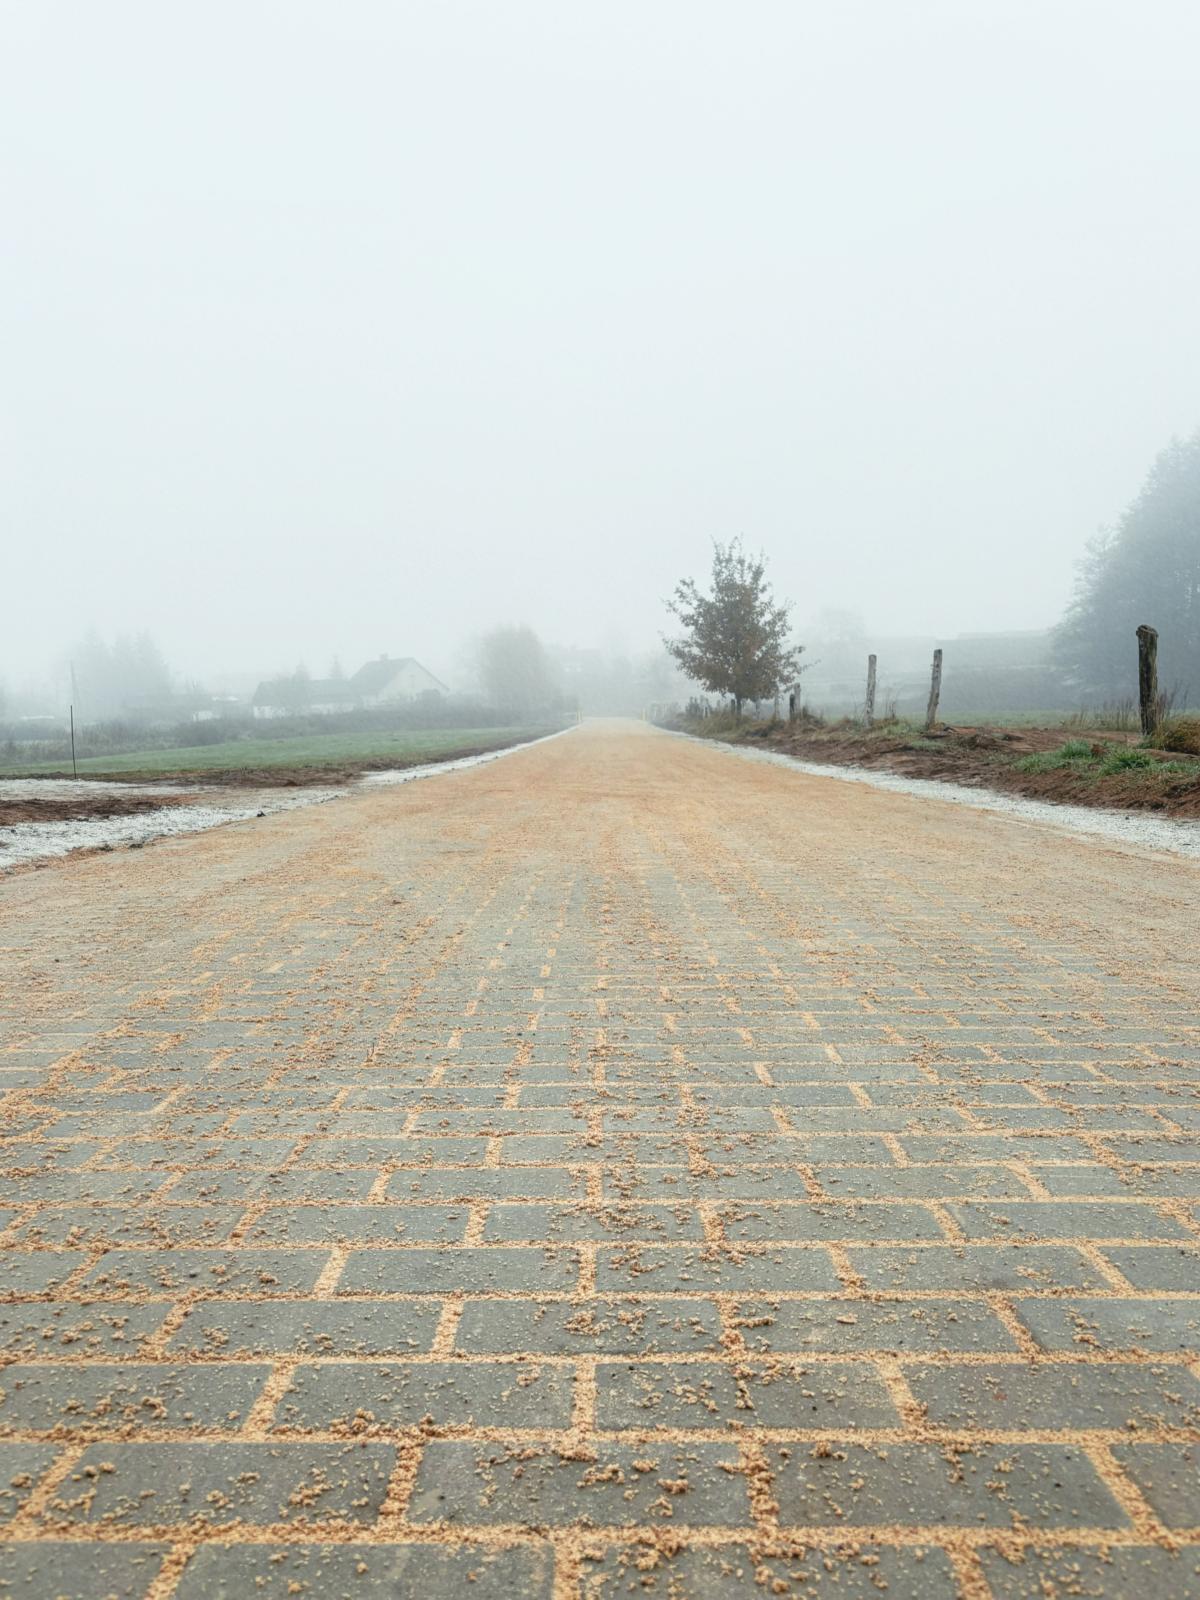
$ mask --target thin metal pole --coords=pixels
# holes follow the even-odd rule
[[[75,745],[74,710],[73,702],[70,706],[70,722],[71,756],[72,760],[73,776],[77,779],[77,771]]]

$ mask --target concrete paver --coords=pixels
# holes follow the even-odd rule
[[[1200,1023],[1194,925],[1200,867],[974,812],[755,765],[630,725],[596,724],[483,768],[120,855],[76,859],[0,883],[0,1595],[161,1600],[254,1595],[613,1597],[1111,1595],[1200,1596]]]

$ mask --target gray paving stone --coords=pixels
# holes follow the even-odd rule
[[[958,1429],[974,1428],[1050,1432],[1061,1430],[1112,1429],[1135,1431],[1196,1427],[1200,1420],[1200,1382],[1179,1365],[1031,1365],[913,1366],[906,1373],[914,1397],[926,1407],[932,1423]]]
[[[531,1362],[444,1362],[386,1366],[369,1363],[300,1366],[277,1409],[275,1428],[367,1432],[377,1428],[414,1427],[428,1418],[434,1426],[537,1428],[564,1429],[570,1422],[573,1380],[571,1368]]]
[[[1177,1292],[1195,1292],[1200,1289],[1200,1246],[1110,1246],[1104,1247],[1103,1253],[1136,1289],[1148,1291]]]
[[[575,1252],[562,1248],[496,1246],[486,1247],[460,1247],[439,1251],[416,1247],[391,1250],[361,1250],[351,1253],[336,1287],[339,1293],[477,1294],[488,1292],[519,1294],[574,1290],[578,1281],[578,1261]]]
[[[318,1205],[293,1204],[274,1208],[260,1215],[245,1228],[244,1239],[249,1244],[268,1242],[292,1244],[344,1241],[349,1242],[416,1241],[461,1242],[470,1214],[466,1207],[391,1204],[355,1205],[332,1204]]]
[[[128,1302],[15,1302],[0,1303],[0,1349],[9,1355],[21,1354],[38,1358],[136,1355],[141,1342],[161,1326],[167,1309],[162,1303]]]
[[[726,1200],[800,1200],[807,1196],[807,1188],[798,1166],[763,1167],[746,1165],[701,1175],[693,1174],[684,1165],[637,1168],[613,1165],[605,1168],[603,1182],[605,1198],[618,1201],[690,1202],[700,1198]]]
[[[46,1249],[19,1251],[13,1247],[0,1252],[0,1295],[32,1295],[45,1293],[61,1284],[89,1258],[84,1252]]]
[[[952,1136],[926,1136],[907,1134],[900,1136],[901,1145],[911,1162],[946,1164],[969,1162],[993,1163],[1016,1160],[1030,1162],[1095,1161],[1094,1152],[1083,1140],[1062,1134],[965,1134]]]
[[[107,1142],[94,1140],[68,1142],[60,1140],[41,1140],[35,1141],[8,1139],[0,1141],[0,1172],[19,1178],[48,1172],[52,1174],[74,1170],[103,1155],[108,1147]]]
[[[687,1548],[666,1554],[650,1553],[644,1545],[630,1545],[585,1562],[582,1575],[582,1600],[615,1600],[621,1596],[662,1596],[664,1600],[758,1600],[768,1594],[807,1600],[876,1600],[884,1593],[892,1600],[952,1600],[960,1592],[947,1556],[938,1549],[861,1546],[853,1551],[809,1551],[791,1558],[769,1557],[740,1544],[715,1549]]]
[[[52,1464],[59,1452],[56,1447],[47,1444],[6,1441],[0,1441],[0,1523],[8,1523],[27,1501],[38,1480]]]
[[[291,1600],[298,1594],[329,1600],[361,1600],[364,1595],[385,1595],[399,1600],[418,1595],[433,1600],[457,1600],[464,1595],[479,1600],[552,1600],[554,1581],[553,1553],[547,1545],[493,1551],[479,1546],[448,1546],[415,1542],[406,1544],[297,1545],[282,1549],[277,1545],[204,1545],[192,1556],[175,1591],[175,1600],[244,1600],[251,1595],[269,1600]]]
[[[820,1166],[814,1170],[821,1187],[833,1199],[936,1199],[973,1196],[992,1199],[1026,1199],[1030,1188],[1010,1169],[999,1166],[930,1165],[907,1167],[840,1167]]]
[[[169,1181],[172,1175],[166,1172],[62,1171],[40,1167],[36,1172],[5,1181],[5,1197],[21,1204],[41,1203],[59,1205],[114,1202],[137,1203],[148,1200]]]
[[[302,1167],[320,1167],[340,1171],[349,1168],[412,1167],[480,1165],[486,1154],[486,1140],[463,1138],[388,1138],[362,1135],[353,1137],[313,1139],[300,1154],[297,1164]]]
[[[1016,1351],[1017,1345],[1005,1326],[991,1309],[972,1300],[885,1302],[864,1300],[832,1299],[821,1301],[742,1302],[737,1311],[742,1334],[748,1349],[765,1351],[852,1353],[870,1351],[925,1354],[944,1351],[955,1353]]]
[[[602,1249],[597,1254],[596,1279],[599,1292],[633,1292],[650,1295],[714,1292],[743,1293],[793,1291],[834,1291],[841,1286],[828,1252],[819,1246],[774,1246],[723,1254],[686,1247],[630,1246],[619,1252]]]
[[[164,1137],[145,1136],[140,1138],[125,1138],[100,1157],[103,1167],[137,1168],[190,1167],[215,1168],[222,1165],[273,1170],[283,1165],[296,1147],[296,1141],[291,1139],[273,1139],[261,1136],[212,1138]]]
[[[107,1544],[41,1540],[36,1542],[0,1544],[0,1593],[15,1600],[99,1600],[139,1600],[148,1593],[161,1567],[167,1546],[144,1543]]]
[[[509,1301],[466,1301],[457,1327],[456,1348],[467,1353],[498,1354],[526,1352],[551,1355],[691,1352],[716,1348],[721,1338],[721,1319],[715,1304],[701,1300],[658,1299],[639,1302],[593,1299],[581,1304],[568,1301],[541,1301],[526,1298]]]
[[[368,1524],[375,1520],[396,1461],[393,1446],[374,1442],[321,1443],[281,1441],[269,1443],[179,1442],[157,1444],[107,1441],[90,1446],[51,1500],[52,1515],[70,1523],[114,1527],[170,1527],[200,1523],[218,1527],[240,1521],[259,1526],[280,1523],[309,1523],[315,1519],[337,1519]]]
[[[46,1244],[93,1248],[106,1244],[219,1244],[227,1239],[242,1215],[241,1208],[206,1205],[175,1205],[158,1203],[140,1207],[127,1204],[96,1205],[75,1203],[64,1207],[44,1207],[16,1233],[17,1244]]]
[[[569,1107],[543,1107],[512,1110],[478,1107],[452,1110],[445,1107],[419,1112],[412,1130],[412,1137],[451,1135],[481,1137],[552,1134],[575,1136],[586,1131],[586,1119]],[[342,1117],[341,1122],[351,1126],[353,1132],[368,1131],[370,1122],[378,1119],[380,1113],[364,1112]],[[356,1118],[361,1118],[361,1126],[353,1126]]]
[[[46,1432],[62,1428],[84,1427],[113,1434],[167,1428],[177,1431],[223,1430],[239,1427],[271,1370],[267,1365],[181,1366],[140,1363],[69,1365],[10,1364],[4,1368],[0,1396],[0,1430],[26,1432]]]
[[[785,1526],[833,1526],[844,1529],[894,1524],[1009,1528],[1015,1519],[1038,1528],[1100,1527],[1117,1530],[1127,1527],[1127,1517],[1082,1451],[1071,1445],[982,1446],[963,1451],[926,1443],[865,1445],[846,1442],[822,1454],[785,1452],[778,1446],[767,1447],[781,1519]]]
[[[601,1206],[498,1205],[489,1212],[484,1224],[483,1237],[488,1241],[545,1240],[702,1239],[704,1231],[698,1212],[682,1203],[676,1206],[616,1204]]]
[[[1119,1159],[1134,1165],[1151,1163],[1188,1164],[1200,1163],[1200,1140],[1184,1136],[1176,1137],[1167,1136],[1161,1137],[1144,1136],[1126,1139],[1112,1137],[1106,1138],[1106,1145]]]
[[[777,1240],[851,1242],[861,1239],[945,1240],[946,1234],[932,1213],[925,1206],[891,1203],[882,1205],[834,1203],[801,1202],[788,1205],[762,1205],[751,1211],[729,1205],[722,1208],[721,1217],[725,1236],[732,1241],[768,1241]]]
[[[1034,1290],[1056,1288],[1103,1288],[1107,1282],[1080,1252],[1068,1246],[1015,1244],[1007,1246],[972,1245],[957,1247],[931,1245],[908,1248],[887,1246],[849,1251],[850,1262],[869,1287],[884,1290],[952,1291],[957,1290]]]
[[[1167,1352],[1200,1350],[1200,1300],[1193,1298],[1172,1299],[1160,1295],[1152,1299],[1090,1298],[1017,1299],[1013,1302],[1018,1317],[1042,1348],[1053,1351],[1085,1351],[1089,1350]]]
[[[979,1557],[994,1600],[1047,1600],[1047,1596],[1079,1597],[1083,1600],[1115,1600],[1124,1596],[1144,1596],[1159,1600],[1200,1600],[1200,1554],[1187,1548],[1171,1551],[1160,1548],[1111,1546],[1101,1551],[1081,1549],[1024,1550],[1018,1558],[984,1549]]]
[[[867,1164],[887,1167],[896,1163],[892,1146],[880,1137],[866,1134],[856,1135],[831,1134],[819,1136],[798,1135],[775,1153],[761,1150],[756,1156],[748,1150],[746,1158],[760,1160],[802,1161],[818,1170],[829,1165],[835,1166]],[[709,1156],[717,1166],[721,1165],[721,1156],[712,1151]]]
[[[209,1301],[193,1307],[168,1344],[172,1353],[196,1352],[229,1358],[259,1355],[370,1356],[418,1354],[429,1350],[442,1311],[439,1301],[349,1301],[331,1302],[306,1300],[260,1304],[234,1301]]]
[[[319,1169],[292,1168],[282,1172],[221,1169],[213,1172],[195,1171],[183,1173],[170,1192],[172,1200],[187,1203],[236,1202],[243,1206],[253,1202],[276,1204],[292,1201],[324,1202],[329,1203],[366,1201],[375,1180],[375,1173],[367,1168],[336,1172]]]
[[[946,1208],[969,1239],[1004,1237],[1050,1240],[1055,1238],[1172,1240],[1192,1237],[1176,1218],[1159,1215],[1152,1205],[1132,1200],[1123,1204],[1100,1201],[1029,1201],[994,1204],[983,1202],[956,1202]]]
[[[720,1443],[630,1445],[598,1441],[592,1459],[570,1459],[550,1448],[506,1448],[500,1445],[434,1441],[425,1447],[410,1504],[410,1518],[417,1523],[434,1520],[480,1525],[514,1523],[530,1526],[569,1524],[584,1521],[597,1525],[658,1524],[735,1527],[749,1518],[749,1496],[736,1445]]]
[[[1087,1165],[1030,1165],[1029,1170],[1037,1182],[1055,1197],[1134,1197],[1146,1191],[1142,1185],[1129,1182],[1116,1168],[1094,1164]]]
[[[327,1249],[213,1249],[113,1250],[106,1253],[82,1282],[85,1289],[107,1295],[133,1291],[155,1298],[174,1297],[181,1293],[278,1295],[310,1291],[328,1259]]]
[[[1200,1445],[1193,1443],[1144,1443],[1114,1445],[1111,1452],[1149,1502],[1155,1512],[1168,1528],[1200,1527]]]
[[[544,1167],[511,1167],[507,1168],[466,1168],[440,1171],[407,1169],[390,1175],[387,1191],[389,1200],[455,1201],[480,1200],[566,1200],[584,1194],[584,1183],[579,1173],[566,1168]]]
[[[596,1370],[597,1426],[614,1430],[670,1428],[712,1429],[736,1422],[770,1428],[820,1429],[834,1432],[863,1427],[893,1427],[900,1421],[876,1371],[867,1364],[822,1364],[810,1366],[784,1359],[767,1364],[746,1362],[736,1367],[715,1363],[600,1364]]]

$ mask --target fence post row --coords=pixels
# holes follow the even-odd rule
[[[1158,634],[1154,628],[1143,623],[1136,630],[1139,654],[1139,693],[1141,729],[1144,736],[1149,737],[1156,731],[1159,718],[1159,702],[1157,676],[1157,656]]]

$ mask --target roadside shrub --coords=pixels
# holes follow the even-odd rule
[[[1053,754],[1057,755],[1062,763],[1093,759],[1094,753],[1092,745],[1089,741],[1078,739],[1069,740]]]
[[[1164,721],[1150,741],[1152,746],[1177,753],[1200,756],[1200,716],[1177,716]]]
[[[1127,771],[1145,769],[1157,765],[1155,759],[1147,750],[1138,748],[1115,749],[1106,757],[1100,770],[1103,775],[1113,775]]]
[[[1054,750],[1038,753],[1023,759],[1017,764],[1020,770],[1031,773],[1041,773],[1075,768],[1095,762],[1105,751],[1105,747],[1095,745],[1084,739],[1073,739]]]

